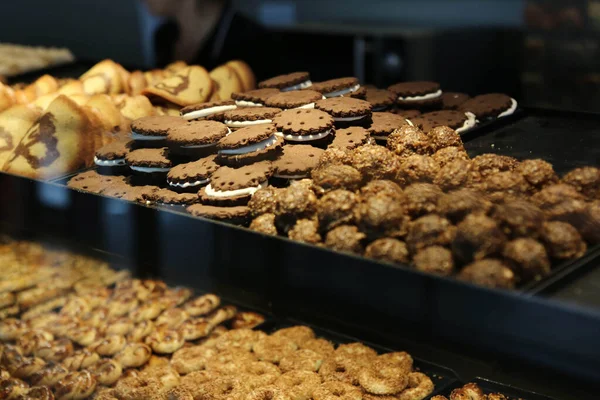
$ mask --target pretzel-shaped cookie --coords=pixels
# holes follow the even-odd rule
[[[120,363],[123,368],[135,368],[140,367],[148,362],[152,354],[152,350],[148,345],[141,343],[130,343],[125,346],[119,353],[115,355],[114,359]]]
[[[62,362],[63,366],[71,371],[77,371],[86,368],[100,360],[100,356],[95,352],[91,351],[87,349],[82,349],[75,352],[70,356],[66,358]]]
[[[233,319],[231,327],[235,329],[247,328],[251,329],[261,324],[265,321],[265,317],[262,315],[255,312],[246,311],[237,313]]]
[[[60,362],[73,354],[74,350],[73,343],[68,339],[64,338],[41,344],[34,352],[34,355],[43,359],[49,362]]]
[[[97,384],[96,380],[89,371],[80,371],[78,372],[72,372],[59,381],[56,385],[55,390],[56,397],[60,400],[81,400],[91,396],[95,389]]]
[[[191,316],[195,316],[206,315],[213,311],[220,305],[221,301],[219,297],[213,294],[207,294],[190,301],[183,306],[184,310]]]
[[[94,351],[102,356],[112,356],[116,354],[124,348],[127,343],[127,341],[124,336],[120,335],[110,335],[95,342],[91,344],[88,348],[90,351]]]
[[[92,374],[99,384],[110,386],[114,384],[122,375],[123,371],[122,367],[120,363],[114,360],[110,359],[101,359],[96,363],[92,365],[87,368]]]
[[[40,370],[33,374],[29,377],[29,381],[32,385],[39,386],[47,386],[52,387],[60,380],[71,372],[63,366],[59,364],[55,364],[53,365],[47,364],[46,367]]]

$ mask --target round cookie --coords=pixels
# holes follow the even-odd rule
[[[131,123],[132,139],[143,141],[158,141],[166,139],[169,129],[175,126],[184,124],[186,122],[183,118],[174,116],[168,116],[151,116],[139,118]]]
[[[397,96],[392,92],[384,89],[380,89],[368,87],[366,90],[366,99],[372,106],[373,112],[385,111],[391,108],[394,104]]]
[[[327,98],[333,97],[348,96],[357,91],[361,88],[360,84],[357,78],[353,77],[345,77],[325,81],[316,83],[314,83],[311,89],[317,91],[321,93]]]
[[[163,188],[144,194],[143,197],[147,202],[159,204],[163,205],[176,206],[185,206],[193,204],[199,202],[198,194],[194,193],[180,193],[164,188]]]
[[[238,225],[247,225],[250,219],[250,209],[246,206],[221,207],[201,204],[195,204],[188,207],[187,210],[193,216],[206,218],[218,221],[227,222]]]
[[[391,108],[390,112],[401,116],[406,119],[411,120],[416,117],[417,117],[423,113],[419,110],[413,109],[409,109]]]
[[[423,114],[411,120],[414,125],[418,127],[424,132],[428,132],[432,129],[439,126],[447,126],[455,130],[459,133],[465,132],[476,125],[476,120],[475,115],[469,112],[464,112],[453,110],[442,110]]]
[[[499,118],[513,114],[517,107],[517,103],[516,100],[504,94],[495,93],[476,96],[463,103],[459,108],[460,111],[473,113],[478,119],[491,118],[495,117]]]
[[[249,108],[241,108],[225,112],[224,121],[227,126],[233,129],[237,129],[254,125],[271,123],[274,117],[282,111],[281,109],[268,107],[251,107]]]
[[[397,95],[396,103],[402,108],[418,108],[416,109],[429,108],[439,106],[441,102],[442,91],[438,83],[429,81],[413,81],[394,84],[387,89]]]
[[[272,124],[261,124],[242,128],[221,139],[217,145],[218,151],[218,162],[223,165],[239,166],[251,164],[259,161],[275,159],[279,153],[283,144],[283,140],[276,135],[276,127]]]
[[[273,168],[271,162],[261,162],[237,168],[232,168],[225,166],[221,167],[214,172],[211,178],[211,182],[199,191],[200,200],[204,204],[223,206],[231,206],[246,205],[254,193],[268,184],[268,179],[272,176]]]
[[[106,176],[102,175],[97,172],[92,170],[93,171],[88,171],[78,174],[69,180],[67,184],[68,187],[77,190],[95,193],[101,193],[109,187],[124,184],[125,178],[121,176]]]
[[[128,201],[136,202],[145,203],[144,195],[146,195],[154,191],[159,190],[158,186],[149,185],[139,186],[133,186],[127,183],[123,184],[113,185],[109,187],[102,191],[102,195],[116,198]]]
[[[310,79],[310,74],[307,72],[296,72],[288,74],[280,75],[258,83],[258,88],[274,88],[283,91],[299,90],[304,89],[311,87],[312,83]]]
[[[125,158],[127,154],[131,151],[132,141],[126,141],[118,140],[120,141],[113,142],[106,145],[97,150],[94,157],[94,162],[100,172],[107,173],[116,174],[127,171],[127,164]]]
[[[277,178],[288,179],[302,179],[310,176],[311,171],[317,166],[320,157],[324,151],[321,149],[308,145],[297,145],[293,146],[288,146],[284,147],[282,154],[273,164],[274,169],[275,171],[273,176]]]
[[[444,92],[441,97],[442,104],[442,108],[445,109],[456,110],[461,105],[465,102],[470,99],[470,96],[464,93],[456,92]]]
[[[272,96],[281,92],[279,89],[271,88],[262,88],[240,93],[233,93],[232,98],[235,102],[238,107],[259,107],[264,106],[267,99]]]
[[[386,141],[388,136],[395,130],[409,123],[404,117],[393,113],[385,112],[372,112],[372,122],[368,130],[374,139],[379,140]]]
[[[192,191],[196,194],[200,187],[208,183],[213,172],[215,172],[219,167],[215,160],[217,156],[212,154],[211,156],[192,162],[178,165],[172,168],[167,175],[167,183],[172,190],[179,191]]]
[[[332,142],[329,146],[331,148],[336,148],[344,150],[351,150],[363,145],[371,144],[371,136],[370,131],[362,127],[348,127],[350,128],[339,129],[336,131],[335,136]]]
[[[312,142],[326,138],[331,134],[334,124],[333,118],[326,112],[314,109],[298,109],[294,110],[285,110],[275,117],[273,121],[277,129],[283,136],[286,141],[293,143],[301,143]]]
[[[350,93],[349,96],[350,97],[363,100],[366,100],[367,90],[366,88],[361,86],[359,89]]]
[[[135,172],[141,174],[165,174],[170,170],[173,165],[171,161],[168,157],[170,153],[166,147],[164,148],[152,148],[138,149],[130,152],[126,157],[127,165]]]
[[[171,128],[167,137],[167,142],[172,152],[175,154],[200,157],[214,153],[216,149],[217,142],[229,134],[231,130],[224,124],[216,121],[204,120],[197,121],[188,121],[184,124]]]
[[[241,81],[244,91],[248,91],[254,89],[256,85],[255,77],[253,72],[249,65],[245,62],[241,60],[233,60],[226,63],[229,66],[235,70]]]
[[[332,116],[337,127],[342,128],[350,126],[368,126],[371,122],[372,109],[371,104],[364,100],[357,99],[346,97],[336,97],[318,101],[315,104],[315,109],[326,112]]]
[[[196,104],[182,108],[180,112],[183,119],[188,120],[193,120],[202,118],[213,117],[218,114],[222,114],[227,111],[233,110],[237,108],[235,101],[231,100],[223,100],[219,101],[215,101]]]
[[[281,92],[270,97],[265,101],[265,106],[283,109],[293,109],[297,108],[306,109],[314,108],[315,102],[324,98],[319,92],[308,89],[306,90],[301,90]]]

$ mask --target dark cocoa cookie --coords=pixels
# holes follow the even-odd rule
[[[397,96],[396,103],[402,108],[417,108],[417,109],[434,107],[441,105],[441,100],[442,92],[438,83],[429,81],[413,81],[407,82],[398,83],[387,88]]]
[[[147,185],[141,186],[132,186],[126,183],[124,184],[116,185],[112,185],[101,192],[106,196],[134,202],[145,203],[144,196],[149,194],[160,189],[158,186]]]
[[[346,97],[335,97],[315,102],[315,109],[323,111],[331,115],[336,123],[336,126],[343,127],[353,125],[369,124],[371,120],[372,109],[371,104],[364,100],[357,99]]]
[[[326,234],[325,245],[330,248],[339,251],[362,254],[364,250],[364,243],[366,239],[366,235],[358,230],[356,226],[343,225],[333,229]]]
[[[319,92],[327,98],[333,97],[348,96],[352,93],[360,89],[360,85],[358,79],[354,77],[347,77],[343,78],[339,78],[316,83],[312,85],[311,89]]]
[[[254,193],[268,184],[268,179],[271,177],[273,170],[271,163],[267,162],[261,162],[235,169],[225,166],[218,169],[213,173],[210,184],[199,191],[200,200],[204,204],[227,206],[246,205]]]
[[[362,127],[348,127],[350,128],[339,129],[336,131],[335,136],[333,140],[329,146],[331,148],[338,148],[344,150],[351,150],[356,148],[367,144],[371,144],[371,136],[370,131]]]
[[[399,115],[406,119],[410,120],[422,114],[421,110],[411,109],[410,109],[393,108],[389,111],[395,114]]]
[[[372,106],[373,112],[378,112],[385,111],[389,109],[394,105],[396,97],[394,93],[384,89],[370,88],[366,88],[366,95],[365,100],[369,102]]]
[[[167,184],[174,190],[186,190],[197,192],[200,187],[207,184],[210,180],[210,177],[220,166],[215,162],[217,156],[213,155],[200,160],[188,163],[178,165],[172,168],[167,175]]]
[[[216,101],[201,103],[196,104],[182,108],[180,112],[183,119],[188,120],[193,120],[213,116],[216,114],[221,114],[227,111],[233,110],[237,108],[235,101],[231,100],[219,100],[221,101]]]
[[[372,258],[377,260],[395,264],[407,264],[409,261],[409,253],[406,244],[398,239],[390,238],[382,238],[374,241],[368,245],[365,251],[365,257]]]
[[[358,90],[352,92],[347,96],[354,98],[364,100],[366,100],[367,90],[366,88],[361,86]]]
[[[235,104],[239,107],[255,107],[264,106],[267,99],[272,96],[281,92],[279,89],[271,88],[264,88],[262,89],[250,90],[250,91],[238,93],[234,93],[230,96],[235,100]]]
[[[310,79],[310,74],[307,72],[295,72],[290,74],[281,75],[259,82],[258,85],[259,88],[273,88],[278,89],[282,91],[287,91],[305,89],[311,87],[312,83]]]
[[[495,93],[476,96],[461,104],[458,109],[465,112],[471,112],[479,119],[507,116],[513,114],[517,107],[517,101],[504,94]]]
[[[222,207],[200,204],[195,204],[187,207],[187,211],[193,216],[207,218],[213,220],[227,222],[238,225],[246,225],[250,218],[250,209],[245,206]]]
[[[324,138],[331,134],[334,124],[333,118],[325,112],[313,109],[298,109],[294,110],[285,110],[275,117],[273,121],[279,132],[283,133],[283,138],[287,141],[296,143],[301,142],[307,142],[319,140]]]
[[[150,148],[148,149],[138,149],[130,152],[126,157],[127,163],[132,170],[141,173],[167,173],[172,168],[173,164],[169,157],[169,152],[167,148]]]
[[[309,186],[302,181],[295,181],[288,187],[279,191],[277,195],[278,206],[275,213],[277,217],[277,224],[282,232],[287,232],[295,223],[298,219],[313,218],[317,205],[317,197],[312,189],[312,185]]]
[[[220,140],[217,145],[218,151],[218,161],[220,164],[237,166],[246,165],[265,160],[273,160],[279,155],[284,141],[276,135],[276,127],[272,124],[260,124],[239,129]]]
[[[125,183],[125,178],[121,176],[108,176],[102,175],[94,171],[87,171],[79,174],[70,179],[67,184],[68,187],[77,190],[95,193],[101,193],[106,189],[112,186],[117,186]]]
[[[281,92],[270,97],[265,101],[265,105],[269,107],[274,107],[282,109],[289,109],[302,108],[309,109],[314,108],[315,102],[323,98],[322,94],[316,91],[306,89],[308,90],[298,90],[285,92]]]
[[[100,167],[111,167],[126,166],[125,156],[131,151],[132,141],[117,141],[106,145],[97,150],[95,154],[94,161],[95,164]]]
[[[165,205],[189,205],[200,202],[199,201],[198,195],[195,193],[180,193],[166,189],[159,189],[143,195],[144,200],[153,203]]]
[[[386,141],[389,135],[395,130],[405,125],[409,124],[405,118],[399,115],[387,112],[372,112],[372,123],[368,129],[372,137],[378,140]]]
[[[345,165],[330,165],[325,167],[316,169],[312,171],[311,176],[316,187],[322,192],[338,189],[356,190],[360,187],[363,178],[360,172],[351,166]]]
[[[281,109],[268,107],[249,107],[247,108],[238,108],[238,109],[225,112],[224,117],[224,123],[229,127],[233,129],[237,129],[254,125],[271,123],[274,117],[282,111]]]
[[[183,118],[174,116],[149,116],[147,117],[143,117],[133,121],[131,124],[132,135],[132,139],[137,140],[144,140],[148,141],[157,140],[165,140],[170,129],[178,125],[185,124],[186,122]]]
[[[274,177],[286,179],[301,179],[310,176],[311,171],[316,167],[324,150],[308,145],[295,145],[284,147],[282,153],[276,161],[274,161],[273,165],[275,169]]]
[[[392,152],[384,147],[376,145],[367,145],[356,148],[351,152],[350,161],[350,165],[361,173],[364,182],[377,179],[382,179],[395,180],[401,167],[401,160]]]
[[[167,138],[167,142],[172,152],[178,154],[187,155],[204,156],[216,152],[216,146],[217,142],[228,134],[231,130],[224,124],[216,121],[204,120],[190,121],[186,123],[172,128],[169,132]]]
[[[341,189],[337,189],[329,192],[319,199],[316,206],[319,223],[322,230],[327,231],[343,224],[349,224],[354,222],[354,210],[359,201],[359,197],[354,192]]]
[[[305,243],[314,244],[318,244],[322,242],[322,237],[319,232],[319,228],[318,221],[311,219],[299,219],[295,224],[288,232],[288,236],[290,239]]]
[[[423,114],[412,119],[411,122],[425,132],[429,132],[434,128],[442,126],[446,126],[455,130],[459,133],[462,133],[472,128],[476,125],[476,119],[474,114],[470,112],[465,112],[453,110],[443,110],[439,111],[435,111]]]
[[[441,97],[442,104],[442,108],[449,110],[454,110],[458,109],[460,105],[461,105],[471,98],[470,96],[464,93],[454,92],[444,92]]]

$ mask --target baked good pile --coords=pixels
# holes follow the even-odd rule
[[[452,276],[489,287],[512,288],[548,275],[555,264],[584,255],[588,245],[600,243],[600,170],[595,167],[580,167],[559,178],[551,164],[543,160],[517,160],[508,156],[487,153],[471,159],[465,150],[459,132],[446,124],[462,129],[449,117],[435,123],[436,115],[449,111],[475,115],[477,119],[500,118],[514,111],[517,104],[508,96],[493,93],[469,99],[465,94],[444,94],[434,82],[407,82],[390,86],[389,91],[360,86],[356,78],[342,78],[313,84],[307,72],[296,72],[260,82],[257,90],[231,94],[235,100],[198,104],[181,109],[182,117],[145,117],[132,122],[133,141],[118,154],[135,174],[155,177],[136,183],[132,177],[101,175],[91,170],[72,178],[69,187],[141,202],[185,206],[192,215],[245,225],[264,234],[287,236],[295,240],[397,264],[410,264],[420,271]],[[441,106],[449,109],[419,114]],[[146,148],[132,150],[141,141]],[[394,112],[372,111],[384,107]],[[149,149],[149,143],[162,143]],[[106,151],[96,157],[106,157]]]
[[[449,397],[443,396],[441,395],[432,397],[431,400],[462,400],[466,399],[473,400],[508,400],[508,397],[501,393],[490,393],[486,394],[476,383],[469,383],[460,388],[454,389],[451,393]]]
[[[197,103],[229,98],[232,92],[252,89],[255,84],[253,72],[244,62],[235,59],[209,72],[199,65],[188,65],[180,61],[170,64],[164,70],[138,71],[128,71],[119,64],[111,60],[104,60],[95,65],[78,79],[58,79],[46,74],[29,85],[17,84],[10,86],[0,83],[0,170],[19,175],[40,179],[52,179],[93,165],[95,151],[110,143],[129,140],[131,121],[141,117],[157,115],[179,115],[179,108]]]
[[[250,399],[323,400],[340,396],[358,400],[376,400],[383,396],[393,396],[398,399],[423,399],[435,390],[431,378],[415,369],[412,357],[404,352],[381,354],[360,342],[336,346],[330,341],[317,337],[311,328],[304,326],[285,327],[269,335],[254,328],[264,322],[264,317],[254,312],[239,312],[232,306],[220,306],[220,298],[212,293],[193,298],[191,289],[170,288],[161,281],[129,279],[128,273],[113,271],[105,264],[92,259],[60,251],[52,251],[30,242],[13,242],[0,246],[0,263],[7,266],[0,280],[0,395],[10,399],[83,399],[138,400],[161,399]]]

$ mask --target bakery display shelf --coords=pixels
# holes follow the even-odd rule
[[[9,84],[20,83],[31,83],[43,75],[47,74],[57,78],[71,78],[78,77],[87,71],[92,66],[95,64],[94,62],[77,60],[79,61],[65,63],[26,72],[21,74],[8,77]]]
[[[484,135],[492,131],[500,128],[506,125],[516,121],[522,118],[526,115],[526,110],[519,106],[514,113],[504,117],[500,118],[488,118],[484,120],[479,121],[474,127],[468,130],[461,134],[461,138],[465,143],[469,141],[473,140],[480,136]]]
[[[457,381],[438,394],[448,397],[452,391],[452,390],[457,389],[468,383],[475,383],[482,389],[485,394],[494,393],[499,393],[505,395],[507,400],[557,400],[554,398],[528,391],[509,385],[482,378],[478,378],[465,382]]]
[[[318,337],[324,338],[332,342],[336,345],[359,342],[364,344],[376,350],[378,354],[388,353],[398,351],[403,351],[403,348],[392,349],[337,332],[319,327],[315,325],[296,321],[281,319],[267,322],[256,328],[270,334],[280,329],[300,325],[310,326]],[[444,393],[446,389],[454,384],[457,380],[456,373],[450,369],[422,359],[413,356],[415,371],[422,372],[429,376],[434,383],[435,388],[431,396],[438,394]]]

